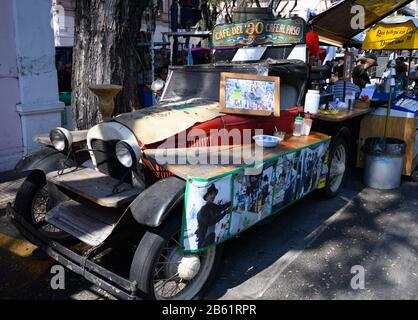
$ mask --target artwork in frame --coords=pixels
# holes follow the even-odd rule
[[[221,112],[227,113],[262,116],[269,116],[273,115],[279,118],[280,114],[280,77],[263,76],[234,73],[221,73],[220,98],[220,104]]]

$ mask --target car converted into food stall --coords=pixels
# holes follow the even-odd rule
[[[122,88],[110,85],[92,86],[91,90],[98,95],[104,121],[87,131],[70,132],[62,128],[52,129],[48,142],[41,138],[47,145],[24,159],[18,166],[17,170],[28,172],[28,176],[19,190],[13,207],[8,208],[11,219],[25,237],[63,265],[119,298],[184,299],[201,298],[216,273],[216,268],[222,260],[222,243],[282,211],[298,200],[321,188],[326,196],[335,196],[342,186],[348,165],[353,129],[350,121],[368,112],[355,110],[335,115],[318,115],[313,121],[323,124],[306,133],[295,125],[303,114],[303,105],[311,74],[306,58],[306,23],[302,18],[296,17],[265,22],[255,21],[214,27],[213,45],[264,46],[248,54],[234,48],[214,52],[215,63],[210,65],[171,67],[159,105],[111,118],[113,97]],[[106,258],[114,254],[118,257],[117,261]],[[257,35],[246,32],[249,26]]]

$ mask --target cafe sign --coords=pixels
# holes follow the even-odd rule
[[[305,22],[302,18],[294,17],[296,18],[268,20],[252,20],[244,22],[220,25],[215,26],[212,35],[212,47],[247,46],[256,46],[260,45],[269,46],[275,46],[287,44],[301,44],[305,43],[305,38],[306,26]]]

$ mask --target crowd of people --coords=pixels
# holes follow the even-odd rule
[[[374,53],[369,53],[364,55],[357,57],[355,66],[352,71],[351,78],[352,79],[344,81],[345,63],[344,57],[341,57],[328,64],[331,69],[331,77],[327,92],[334,94],[335,98],[342,101],[344,97],[344,92],[354,92],[358,99],[362,89],[371,84],[372,67],[382,67],[386,70],[383,74],[382,81],[390,75],[388,75],[390,68],[394,67],[396,71],[395,80],[396,78],[396,83],[401,85],[404,92],[408,83],[408,76],[411,84],[414,82],[418,85],[417,76],[417,70],[415,60],[411,60],[411,67],[409,71],[409,61],[405,58],[401,56],[394,60],[389,60],[386,66],[379,66],[377,62],[377,57]],[[417,92],[418,86],[416,86],[415,93]]]

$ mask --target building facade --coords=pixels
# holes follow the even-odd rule
[[[0,108],[1,112],[0,123],[0,172],[12,170],[20,159],[38,147],[32,140],[34,135],[48,133],[51,128],[61,124],[61,112],[65,106],[59,101],[57,75],[55,65],[55,53],[53,31],[51,25],[51,0],[11,0],[2,2],[0,13],[0,41],[1,45],[0,56]]]

